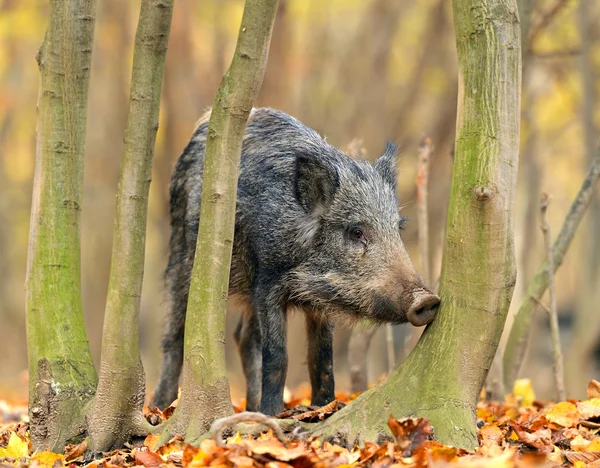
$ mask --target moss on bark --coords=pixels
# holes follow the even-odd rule
[[[505,321],[516,278],[513,238],[514,210],[518,158],[521,70],[520,35],[516,1],[486,0],[455,0],[453,6],[459,64],[459,89],[456,146],[440,288],[441,303],[437,318],[427,328],[413,351],[399,368],[385,381],[363,395],[324,423],[320,436],[339,438],[351,443],[360,440],[376,441],[387,434],[387,419],[391,413],[394,417],[417,416],[430,418],[436,438],[447,444],[471,448],[477,445],[475,418],[476,402],[495,354]]]
[[[203,179],[201,213],[185,326],[183,375],[181,399],[163,434],[164,439],[175,433],[185,435],[187,441],[195,441],[208,430],[213,420],[232,414],[225,360],[225,316],[233,239],[238,176],[243,135],[248,117],[263,80],[278,0],[247,0],[239,32],[234,58],[220,85],[210,117]]]
[[[87,100],[95,17],[95,0],[50,0],[48,31],[37,56],[41,77],[38,110],[36,156],[26,283],[27,336],[30,383],[29,413],[31,422],[31,438],[34,450],[64,450],[65,441],[84,430],[84,407],[94,394],[97,379],[84,327],[81,296],[80,269],[80,229]]]
[[[174,0],[143,0],[136,34],[129,104],[129,110],[117,197],[110,276],[103,335],[100,374],[98,389],[89,416],[90,448],[95,451],[105,451],[122,445],[132,435],[150,431],[151,427],[144,419],[141,412],[145,396],[144,373],[138,347],[138,325],[144,266],[147,209],[155,142],[158,127],[161,87]]]

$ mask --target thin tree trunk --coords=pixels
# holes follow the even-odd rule
[[[582,252],[583,258],[582,292],[579,296],[575,318],[572,339],[567,360],[567,382],[569,386],[569,394],[573,397],[583,397],[585,393],[583,384],[589,381],[593,376],[593,353],[600,340],[600,315],[597,310],[597,306],[600,296],[598,289],[599,266],[600,262],[600,203],[597,195],[591,202],[589,217],[587,221],[587,238],[585,246]],[[594,71],[591,53],[592,47],[590,29],[590,3],[583,0],[579,4],[578,13],[579,27],[581,38],[580,71],[582,86],[582,122],[584,134],[585,150],[588,161],[592,161],[594,156],[596,133],[594,122],[595,97],[594,88]]]
[[[390,413],[397,417],[415,415],[429,418],[439,440],[447,444],[470,448],[477,446],[475,409],[479,394],[494,356],[505,321],[516,277],[513,240],[514,204],[518,158],[521,66],[520,35],[515,1],[494,0],[454,0],[454,14],[459,64],[459,99],[455,159],[445,242],[440,294],[441,300],[438,316],[426,329],[414,350],[395,372],[375,388],[366,392],[328,420],[320,434],[325,437],[338,436],[351,443],[358,439],[377,441],[386,430],[386,422]]]
[[[521,303],[512,326],[504,352],[503,365],[503,371],[506,388],[511,388],[514,381],[518,376],[528,344],[535,307],[546,291],[549,279],[546,262],[543,262],[530,282],[526,294]],[[591,165],[576,198],[573,202],[553,247],[553,270],[556,271],[560,266],[573,238],[579,224],[594,195],[594,189],[600,178],[600,149]]]
[[[83,183],[83,172],[87,101],[95,18],[95,0],[50,0],[48,30],[37,57],[41,75],[38,111],[36,157],[26,280],[27,337],[29,364],[29,408],[31,439],[34,450],[63,451],[66,441],[84,431],[84,408],[95,393],[97,379],[83,322],[80,274],[80,219]]]
[[[556,297],[555,276],[552,259],[552,246],[550,226],[547,219],[547,209],[551,198],[545,192],[542,196],[540,209],[541,213],[541,227],[543,234],[546,253],[546,260],[547,272],[549,280],[550,316],[551,336],[552,340],[553,356],[554,372],[558,401],[563,401],[566,399],[564,379],[564,371],[563,358],[560,340],[560,332],[558,322],[558,318]]]
[[[158,127],[161,86],[173,7],[173,0],[142,0],[135,43],[129,108],[117,198],[110,277],[104,324],[99,384],[89,418],[90,448],[95,451],[106,451],[121,445],[133,435],[146,434],[150,429],[141,412],[145,397],[145,378],[138,347],[138,323],[143,277],[148,199],[156,134]]]
[[[207,431],[214,420],[232,414],[232,410],[225,360],[225,317],[234,228],[238,176],[243,136],[248,117],[261,86],[267,62],[270,40],[277,8],[278,0],[247,0],[244,11],[235,52],[230,68],[223,78],[215,100],[210,119],[203,177],[201,214],[185,324],[183,377],[181,399],[163,434],[164,440],[174,433],[184,435],[187,441],[194,441]]]
[[[376,327],[370,327],[366,328],[358,324],[352,331],[348,344],[348,364],[350,376],[351,393],[364,392],[368,387],[368,352],[371,340],[377,329]]]

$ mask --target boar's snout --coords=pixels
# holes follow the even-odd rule
[[[423,326],[433,321],[439,305],[440,301],[439,297],[429,292],[424,291],[414,295],[414,300],[408,311],[407,316],[409,322],[414,326]]]

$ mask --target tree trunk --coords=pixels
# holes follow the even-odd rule
[[[37,57],[41,75],[38,111],[36,157],[26,280],[27,337],[29,361],[29,413],[31,425],[31,439],[34,450],[64,451],[65,441],[84,431],[84,408],[94,394],[97,380],[83,321],[80,274],[80,227],[87,100],[95,19],[95,0],[50,0],[48,30]]]
[[[271,35],[277,8],[278,0],[247,0],[239,32],[234,58],[222,81],[215,100],[210,119],[203,177],[201,214],[185,324],[184,357],[181,399],[163,434],[163,440],[173,434],[181,434],[189,441],[194,441],[207,431],[214,420],[232,414],[232,410],[225,360],[225,317],[234,229],[238,175],[243,135],[248,117],[261,86],[266,66]]]
[[[373,336],[379,329],[373,326],[356,325],[352,330],[348,344],[348,361],[351,389],[351,393],[363,392],[367,390],[369,382],[368,377],[368,355],[369,347]]]
[[[138,347],[138,324],[144,265],[146,226],[148,199],[156,134],[158,127],[161,86],[174,0],[142,0],[135,42],[129,109],[118,190],[110,277],[104,324],[99,384],[89,418],[90,448],[94,451],[107,451],[124,443],[133,435],[140,435],[148,432],[151,427],[145,420],[141,412],[145,397],[145,378]]]
[[[320,434],[325,437],[338,436],[351,444],[358,439],[377,441],[387,430],[386,423],[390,413],[397,417],[416,415],[430,419],[438,439],[444,443],[469,448],[477,447],[475,407],[502,332],[515,281],[515,266],[513,241],[514,203],[518,159],[521,67],[520,36],[516,3],[512,1],[488,0],[455,0],[453,6],[459,64],[459,98],[456,147],[440,289],[441,302],[437,318],[426,329],[414,350],[394,373],[378,386],[362,395],[328,420]]]
[[[583,252],[583,262],[582,293],[579,297],[573,330],[572,340],[567,358],[567,381],[569,388],[569,396],[582,398],[585,394],[585,385],[593,376],[593,357],[594,351],[599,342],[600,328],[600,316],[597,312],[597,306],[600,296],[598,289],[600,250],[600,203],[597,196],[591,202],[588,222],[587,241]],[[595,95],[594,90],[594,71],[591,52],[593,46],[590,31],[590,2],[581,1],[578,8],[579,18],[579,28],[581,36],[580,71],[582,83],[582,122],[584,134],[585,152],[588,162],[594,159],[596,131],[594,124]]]
[[[536,274],[529,284],[526,295],[521,303],[510,332],[504,353],[503,363],[505,384],[505,388],[511,388],[514,381],[518,376],[527,347],[535,307],[546,291],[549,282],[548,269],[545,261],[538,269]],[[590,167],[578,194],[571,207],[553,247],[553,270],[555,273],[560,266],[581,220],[594,195],[594,189],[600,178],[600,149],[599,149]]]

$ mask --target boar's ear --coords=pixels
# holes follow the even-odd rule
[[[396,170],[397,152],[397,146],[389,141],[386,145],[386,149],[383,155],[377,159],[374,165],[375,170],[378,172],[386,183],[390,184],[394,191],[396,190],[396,186],[397,174]]]
[[[335,168],[319,157],[304,155],[299,155],[296,160],[295,183],[295,193],[298,201],[307,213],[311,213],[318,209],[327,209],[332,202],[335,194],[339,186],[339,177]]]

